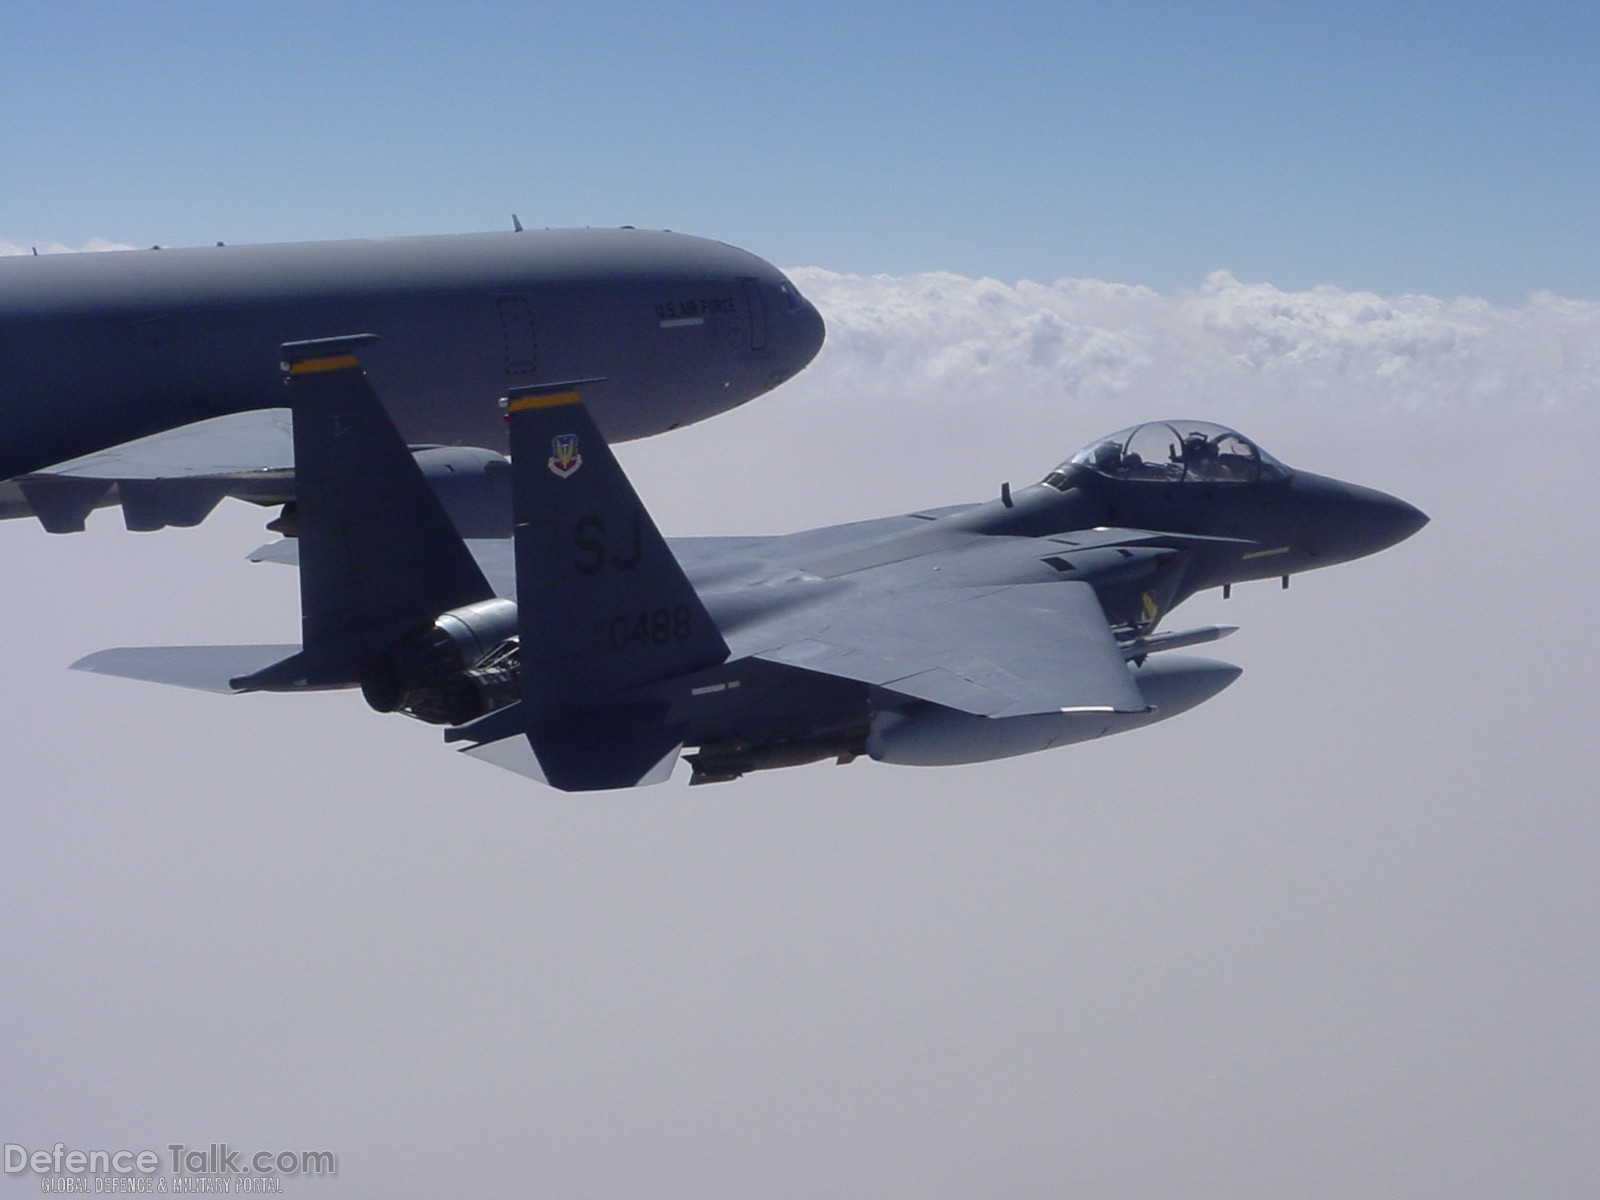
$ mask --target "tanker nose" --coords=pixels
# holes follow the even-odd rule
[[[779,318],[783,331],[784,350],[788,368],[791,374],[802,369],[816,357],[824,343],[826,333],[825,324],[819,311],[786,276],[780,274],[778,286],[780,314]]]

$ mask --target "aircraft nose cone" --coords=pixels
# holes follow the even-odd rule
[[[1374,504],[1377,514],[1373,519],[1375,524],[1385,535],[1384,547],[1392,546],[1410,537],[1429,523],[1430,518],[1418,508],[1401,499],[1381,493],[1376,494],[1381,498]]]
[[[825,322],[816,307],[789,281],[788,285],[797,301],[794,311],[787,314],[789,330],[788,337],[791,344],[791,352],[795,360],[792,370],[798,371],[811,362],[820,351],[825,341],[826,331]]]
[[[1306,481],[1304,518],[1308,549],[1311,554],[1332,561],[1343,561],[1376,553],[1409,538],[1429,522],[1428,516],[1408,502],[1378,490],[1318,477],[1308,477]]]

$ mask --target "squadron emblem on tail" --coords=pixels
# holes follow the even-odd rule
[[[582,457],[578,450],[579,441],[577,434],[564,434],[552,438],[552,452],[547,464],[551,472],[561,477],[568,477],[582,466]]]

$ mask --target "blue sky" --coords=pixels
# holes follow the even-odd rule
[[[1322,283],[1386,293],[1475,294],[1510,304],[1539,289],[1587,299],[1600,294],[1600,75],[1600,9],[1580,4],[1131,5],[821,4],[573,5],[273,4],[8,5],[8,62],[0,92],[9,119],[0,239],[186,244],[498,228],[515,209],[529,225],[638,224],[721,236],[782,264],[869,273],[942,269],[1009,280],[1090,276],[1169,289],[1194,286],[1214,268],[1295,290]]]

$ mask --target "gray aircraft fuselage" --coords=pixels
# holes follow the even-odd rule
[[[759,257],[721,242],[680,234],[629,229],[581,229],[0,258],[0,481],[140,437],[231,412],[284,405],[282,378],[273,361],[280,343],[354,329],[382,336],[365,363],[402,435],[410,442],[507,447],[493,401],[511,386],[584,379],[596,421],[612,441],[639,438],[705,419],[759,396],[803,368],[822,346],[822,318],[780,271]]]

